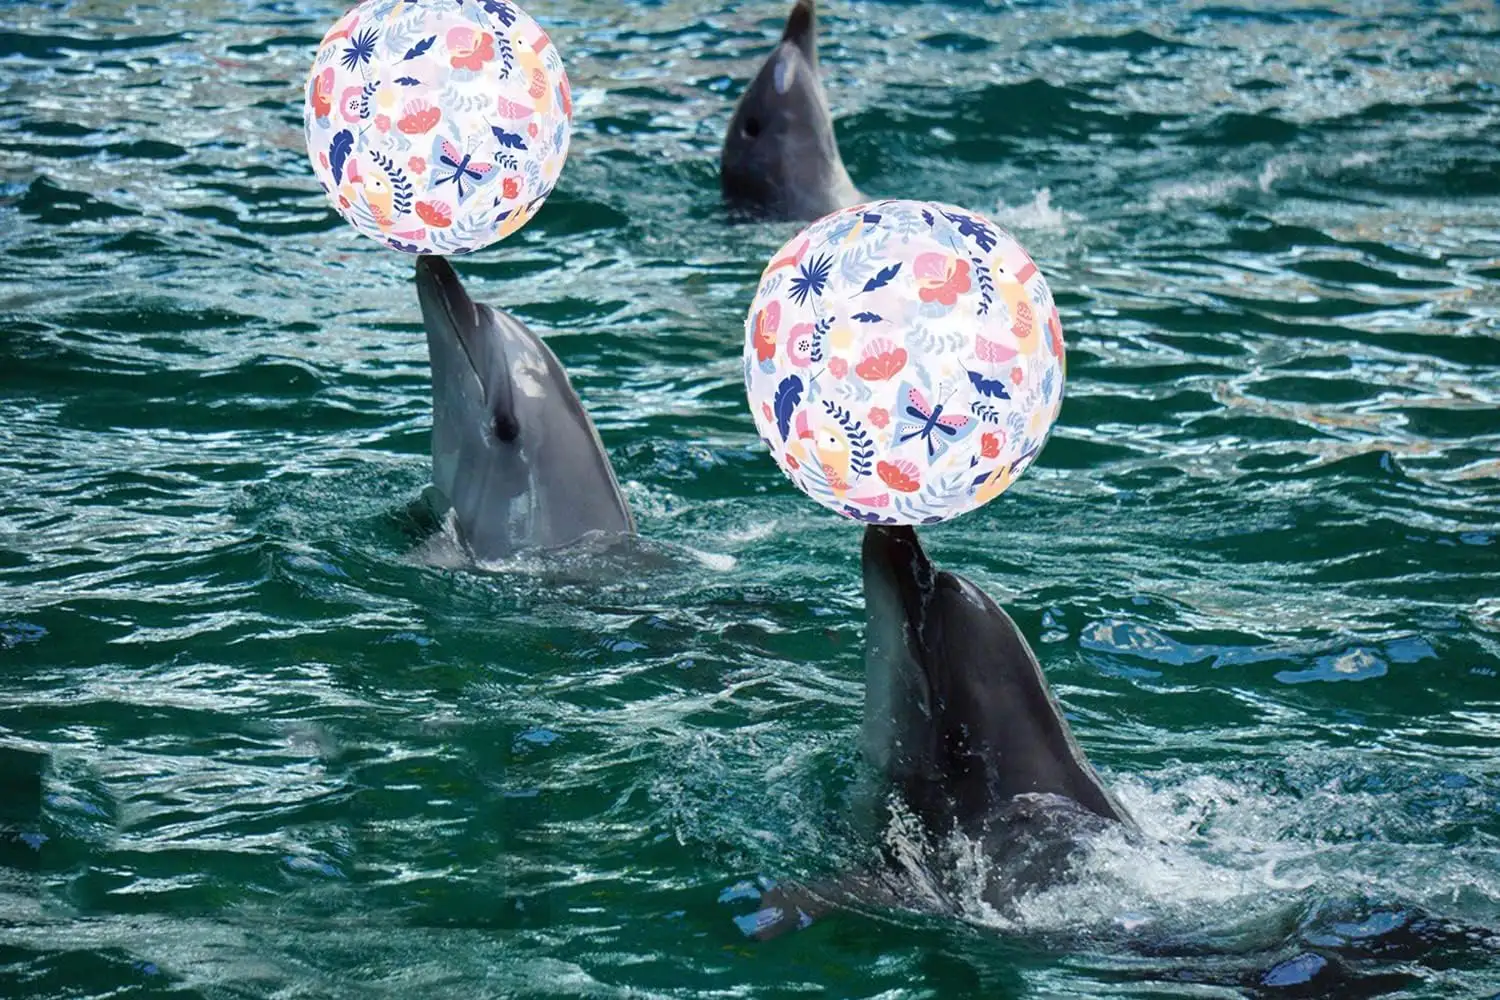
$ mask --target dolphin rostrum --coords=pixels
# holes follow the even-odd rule
[[[774,218],[812,220],[862,200],[842,163],[828,107],[819,78],[814,0],[796,0],[779,43],[741,97],[729,124],[721,156],[721,183],[724,196],[731,204],[758,211]]]
[[[473,559],[483,562],[506,558],[520,550],[564,547],[592,535],[633,535],[634,523],[596,430],[558,360],[544,342],[515,317],[471,300],[449,263],[437,256],[422,256],[416,264],[416,282],[429,349],[433,393],[432,480],[452,516],[458,539]]]

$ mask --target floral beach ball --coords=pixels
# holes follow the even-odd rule
[[[367,0],[344,15],[321,41],[306,88],[305,127],[308,152],[316,175],[338,212],[363,234],[404,252],[452,254],[471,252],[516,232],[533,216],[555,185],[565,161],[570,138],[571,96],[561,58],[544,31],[519,7],[505,0]]]
[[[1006,490],[1039,453],[1061,406],[1065,369],[1063,333],[1049,287],[1030,256],[1010,235],[979,215],[945,204],[890,199],[832,213],[795,236],[766,267],[746,323],[745,380],[756,425],[784,474],[819,503],[849,517],[868,522],[914,524],[939,522],[977,508]]]

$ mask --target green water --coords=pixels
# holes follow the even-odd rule
[[[932,555],[1004,601],[1034,645],[1083,745],[1147,834],[1144,844],[1103,843],[1072,881],[1033,896],[1013,915],[842,914],[766,945],[743,939],[720,892],[750,878],[817,875],[867,852],[852,814],[862,677],[858,531],[795,493],[757,443],[740,384],[741,323],[761,267],[796,225],[727,225],[717,200],[716,154],[734,98],[775,35],[785,3],[533,2],[564,56],[578,105],[572,153],[558,191],[521,235],[459,264],[472,291],[543,330],[591,410],[649,543],[702,556],[579,582],[531,564],[489,575],[416,566],[409,505],[427,482],[430,389],[409,260],[360,237],[327,209],[301,149],[301,84],[317,41],[342,7],[305,1],[0,4],[0,744],[13,749],[0,867],[0,994],[19,997],[1015,997],[1337,995],[1294,974],[1312,939],[1382,908],[1426,913],[1470,933],[1408,954],[1346,948],[1355,996],[1477,997],[1499,989],[1500,769],[1500,11],[1491,3],[827,3],[823,67],[849,172],[868,194],[942,199],[991,215],[1031,248],[1057,294],[1069,347],[1068,401],[1044,455],[1013,490],[975,515],[923,532]],[[25,800],[26,768],[41,770],[41,805]]]

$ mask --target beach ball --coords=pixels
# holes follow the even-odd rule
[[[368,0],[345,13],[320,43],[305,93],[305,135],[312,167],[333,205],[358,231],[397,250],[413,253],[459,254],[477,250],[517,231],[534,215],[555,185],[565,160],[570,139],[571,97],[561,57],[543,30],[521,8],[506,0]]]
[[[765,268],[747,319],[744,362],[747,391],[756,426],[783,472],[814,500],[847,517],[874,523],[922,524],[939,522],[975,509],[1005,491],[1038,455],[1061,406],[1065,371],[1063,333],[1050,290],[1033,260],[1015,239],[981,215],[941,203],[889,199],[838,211],[816,222],[789,241]]]

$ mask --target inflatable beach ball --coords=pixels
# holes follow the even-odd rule
[[[321,41],[306,88],[305,125],[308,152],[316,175],[338,212],[363,234],[404,252],[454,254],[474,251],[516,232],[532,217],[555,185],[566,158],[570,135],[571,97],[560,55],[540,27],[518,6],[505,0],[368,0],[346,13]]]
[[[789,241],[765,269],[746,324],[745,379],[753,417],[779,466],[806,494],[838,513],[867,522],[918,524],[940,522],[975,509],[1006,490],[1039,453],[1061,406],[1065,370],[1063,333],[1050,290],[1032,259],[1010,235],[974,213],[936,202],[882,201],[839,211],[818,221]]]

